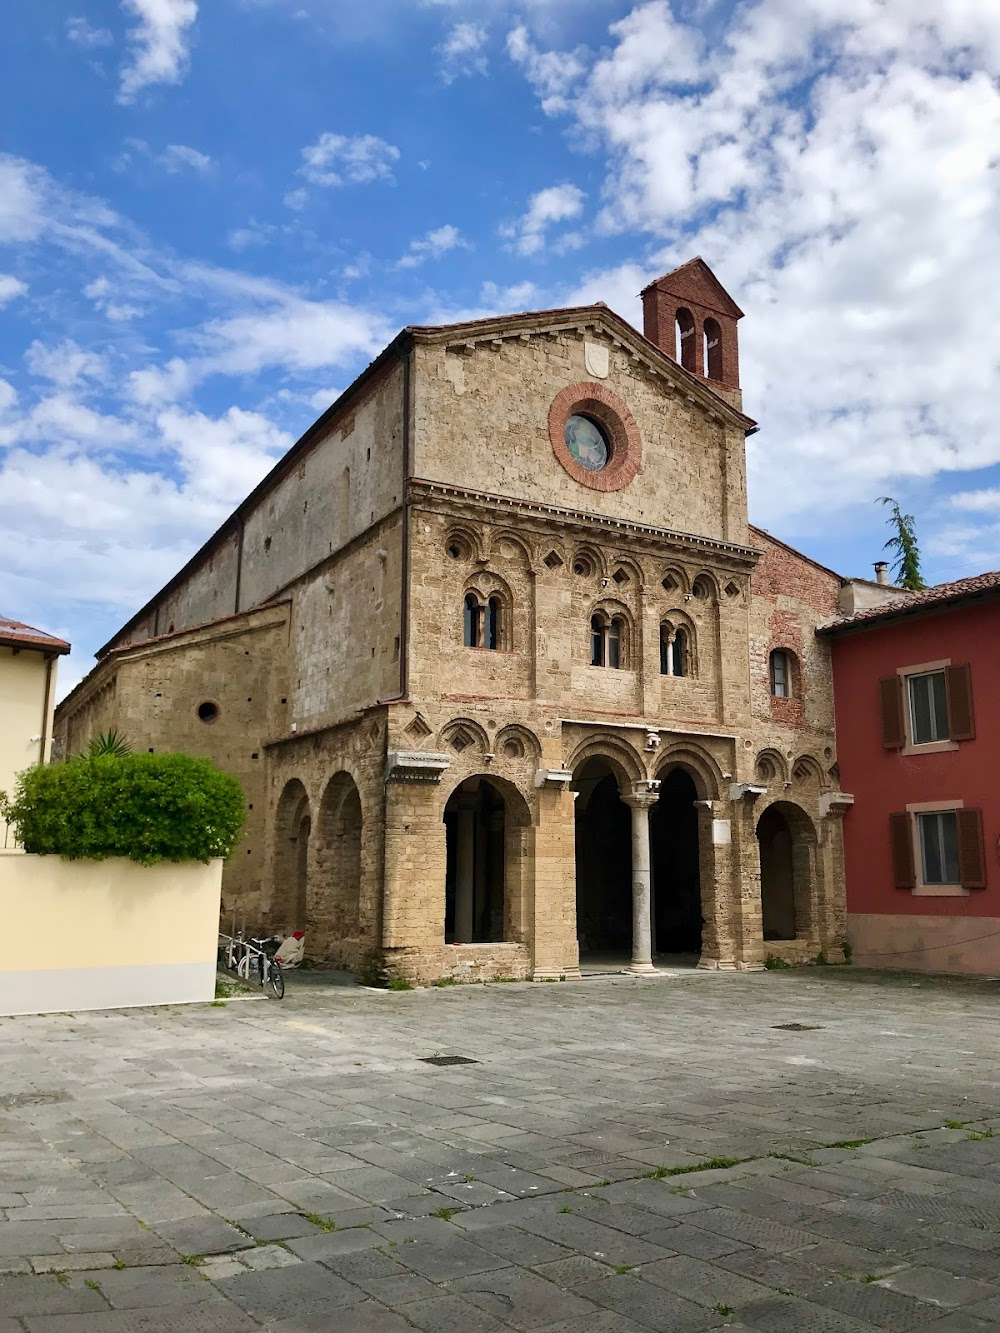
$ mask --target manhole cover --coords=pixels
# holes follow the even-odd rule
[[[62,1092],[53,1092],[49,1093],[37,1092],[22,1093],[0,1096],[0,1110],[13,1110],[23,1107],[61,1103],[69,1100],[69,1094]]]
[[[822,1025],[805,1024],[796,1022],[771,1026],[776,1030],[797,1031],[802,1031],[823,1030]]]
[[[421,1062],[437,1066],[444,1066],[465,1065],[479,1063],[478,1061],[467,1057],[452,1055],[441,1055],[430,1057],[421,1057]]]

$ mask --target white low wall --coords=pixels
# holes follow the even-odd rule
[[[147,868],[127,859],[69,861],[59,857],[0,853],[0,915],[7,943],[0,969],[0,1016],[205,1001],[214,998],[223,861],[162,863]]]

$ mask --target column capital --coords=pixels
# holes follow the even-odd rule
[[[650,808],[659,798],[660,779],[644,780],[634,783],[631,792],[621,794],[621,800],[633,808]]]
[[[830,817],[835,818],[843,816],[854,803],[854,795],[839,791],[821,793],[819,800],[819,812],[822,818]]]
[[[450,757],[445,754],[414,751],[412,752],[392,752],[388,754],[385,775],[385,782],[408,782],[439,783],[445,770],[450,766]]]

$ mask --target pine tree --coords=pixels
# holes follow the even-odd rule
[[[916,535],[914,515],[902,513],[898,503],[893,497],[879,497],[878,503],[891,506],[891,515],[887,522],[895,533],[885,544],[885,549],[895,552],[895,559],[892,566],[898,585],[909,590],[918,591],[927,588],[920,567],[920,553]]]

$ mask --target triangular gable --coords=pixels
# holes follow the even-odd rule
[[[698,256],[649,284],[643,291],[653,288],[664,288],[677,297],[690,300],[694,304],[705,306],[738,319],[743,317],[744,313],[731,297],[705,261]],[[713,295],[715,305],[706,300],[706,286]]]

